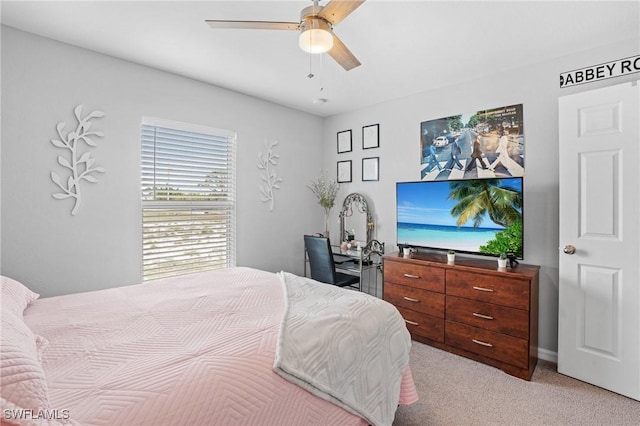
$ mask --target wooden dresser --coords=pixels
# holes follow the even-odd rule
[[[529,381],[537,363],[538,294],[539,266],[521,264],[512,269],[498,270],[496,260],[473,259],[456,256],[455,264],[446,264],[446,254],[414,254],[412,258],[402,258],[395,252],[384,257],[384,299],[396,306],[404,318],[413,339],[499,368],[509,374]]]

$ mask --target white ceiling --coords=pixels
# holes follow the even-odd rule
[[[212,19],[298,21],[301,9],[312,4],[310,0],[270,1],[92,1],[12,1],[2,0],[1,23],[26,31],[230,89],[322,116],[328,116],[495,73],[500,70],[515,68],[603,45],[640,37],[640,2],[636,1],[395,1],[369,0],[336,26],[335,32],[363,64],[347,73],[327,55],[311,56],[299,50],[297,32],[260,30],[213,30],[203,21]],[[312,103],[318,97],[329,101],[323,104]],[[308,79],[309,70],[316,76]]]

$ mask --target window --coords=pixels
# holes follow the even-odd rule
[[[142,238],[143,280],[147,280],[235,266],[235,133],[188,124],[148,118],[144,118],[142,126],[141,184],[142,200]]]

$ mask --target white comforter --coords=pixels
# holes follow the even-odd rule
[[[274,370],[282,376],[315,394],[340,406],[364,418],[372,424],[378,426],[392,424],[399,400],[402,377],[408,367],[411,340],[404,321],[395,307],[384,301],[365,294],[324,284],[305,278],[282,272],[279,276],[284,286],[286,306],[276,348]]]

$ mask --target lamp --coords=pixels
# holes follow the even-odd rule
[[[333,37],[330,26],[325,20],[316,18],[309,18],[304,20],[304,22],[301,27],[302,31],[299,38],[299,46],[303,51],[314,54],[328,52],[333,46]]]

